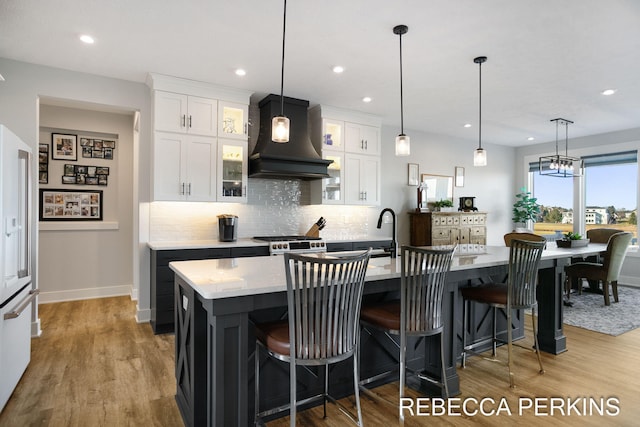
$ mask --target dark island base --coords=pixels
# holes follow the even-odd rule
[[[176,370],[177,388],[176,399],[186,426],[244,426],[253,424],[254,402],[254,360],[255,340],[252,323],[281,318],[286,310],[286,292],[213,300],[204,299],[176,275]],[[486,268],[452,271],[444,302],[448,319],[445,323],[445,357],[447,382],[451,396],[460,394],[460,386],[456,368],[461,352],[462,321],[462,303],[458,288],[493,279],[502,280],[506,273],[506,265]],[[566,343],[562,330],[562,259],[542,262],[538,297],[540,302],[539,339],[542,350],[556,354],[566,350]],[[269,359],[264,354],[261,358],[262,409],[275,407],[289,402],[288,365]],[[391,355],[397,354],[397,348],[383,337],[363,335],[361,341],[361,374],[363,378],[388,370],[396,365]],[[436,336],[416,346],[413,340],[407,357],[413,368],[422,368],[436,378],[440,376],[439,341]],[[468,338],[477,342],[491,336],[491,317],[488,306],[472,304],[467,327]],[[332,396],[341,397],[353,394],[351,360],[332,366],[330,373],[330,389]],[[314,369],[298,368],[299,399],[322,391],[323,368]],[[377,300],[394,296],[399,288],[399,279],[366,282],[364,298]],[[514,314],[514,339],[523,338],[523,313],[517,310]],[[442,391],[420,383],[420,391],[426,395],[439,396]],[[503,312],[498,317],[498,331],[506,334],[506,317]]]

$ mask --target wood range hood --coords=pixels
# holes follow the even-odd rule
[[[271,140],[271,126],[273,117],[281,114],[281,99],[279,95],[270,94],[259,102],[260,114],[260,126],[258,139],[253,152],[249,158],[249,178],[258,178],[302,179],[309,180],[329,177],[327,170],[332,161],[323,159],[314,148],[308,134],[307,127],[309,101],[292,98],[284,97],[284,115],[290,119],[290,137],[288,143],[276,143]]]

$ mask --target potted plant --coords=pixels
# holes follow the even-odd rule
[[[564,234],[562,239],[556,240],[556,245],[561,248],[578,247],[587,246],[590,240],[591,239],[583,238],[579,233],[568,232]]]
[[[451,211],[453,207],[453,203],[452,200],[448,199],[441,199],[438,201],[434,202],[434,207],[436,211]]]
[[[540,207],[537,203],[537,198],[531,197],[531,193],[522,187],[520,193],[516,194],[516,201],[513,206],[512,214],[513,214],[512,220],[516,225],[516,231],[518,231],[517,224],[522,224],[525,229],[529,220],[530,221],[535,222],[540,211]]]

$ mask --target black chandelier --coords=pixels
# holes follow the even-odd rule
[[[583,163],[582,159],[568,155],[568,125],[573,123],[573,121],[561,118],[551,119],[551,121],[556,123],[556,155],[544,156],[539,157],[539,174],[544,175],[564,178],[567,177],[578,177],[582,175]],[[565,125],[565,154],[560,154],[558,146],[559,125]]]

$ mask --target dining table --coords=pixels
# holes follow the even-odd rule
[[[282,256],[170,262],[170,268],[175,272],[176,350],[176,400],[186,426],[243,426],[251,424],[254,405],[253,381],[255,340],[254,323],[285,318],[287,306],[285,268]],[[446,319],[444,330],[445,374],[450,395],[455,396],[461,392],[456,366],[461,354],[462,328],[467,328],[470,340],[480,341],[492,334],[485,309],[479,306],[471,308],[468,325],[463,324],[461,288],[491,281],[502,281],[506,278],[510,248],[503,246],[470,245],[458,245],[453,260],[443,301]],[[541,350],[553,354],[561,354],[569,348],[563,330],[563,311],[564,267],[574,259],[602,253],[607,249],[605,244],[592,244],[577,248],[558,248],[555,242],[548,241],[539,264],[537,293],[538,307],[538,342]],[[370,259],[366,274],[363,299],[374,301],[398,297],[401,272],[401,258],[380,257]],[[392,367],[397,361],[392,357],[397,351],[379,336],[361,334],[361,376],[369,377]],[[261,374],[261,383],[269,384],[269,391],[259,404],[274,407],[288,402],[288,367],[265,359]],[[418,366],[436,377],[440,377],[440,340],[428,338],[411,346],[407,356],[408,363]],[[337,365],[331,377],[337,379],[329,386],[337,397],[353,394],[353,388],[349,374],[353,367]],[[308,368],[298,379],[305,384],[301,389],[314,395],[322,386],[323,379],[319,372]],[[511,327],[516,340],[524,336],[524,312],[516,309]],[[427,395],[439,395],[441,390],[425,382],[412,385]],[[498,320],[498,333],[506,331],[506,322]],[[342,253],[326,253],[315,256],[336,257]]]

